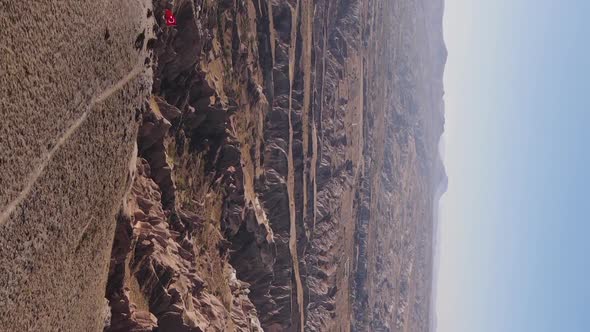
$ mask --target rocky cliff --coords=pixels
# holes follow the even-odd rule
[[[55,214],[42,217],[29,211],[42,211],[39,199],[22,180],[1,192],[3,217],[0,232],[2,269],[20,271],[0,278],[0,289],[8,296],[0,299],[0,312],[23,312],[29,299],[42,308],[18,323],[7,314],[0,314],[0,327],[43,330],[50,325],[63,330],[154,331],[428,331],[430,324],[436,206],[447,179],[437,150],[444,123],[442,75],[447,53],[442,38],[442,0],[220,0],[153,0],[152,4],[137,0],[140,11],[127,13],[140,21],[127,40],[141,57],[141,72],[149,82],[137,89],[138,99],[117,101],[134,110],[129,118],[110,118],[124,129],[123,145],[111,140],[109,129],[87,136],[106,141],[102,144],[85,138],[84,143],[94,148],[97,159],[65,155],[57,158],[49,145],[48,161],[60,164],[74,163],[63,170],[55,166],[56,176],[70,174],[75,180],[60,183],[60,191],[33,179],[55,200],[55,209],[89,225],[69,224]],[[67,277],[37,293],[35,277]],[[63,287],[64,306],[55,314],[48,297]],[[84,169],[100,168],[90,175],[110,184],[101,186],[84,180]],[[164,23],[164,9],[172,9],[178,24],[171,28]],[[61,247],[70,253],[58,264],[50,263],[59,256],[48,253]],[[58,240],[58,233],[78,228],[80,235]],[[3,124],[2,140],[21,128]],[[104,29],[104,40],[123,36],[110,28]],[[5,176],[18,179],[29,170],[19,168]],[[20,152],[21,146],[9,141],[9,152]],[[83,117],[84,127],[102,128]],[[89,320],[80,317],[107,310]],[[49,249],[45,256],[37,241]],[[44,236],[51,225],[54,236]],[[4,117],[15,117],[9,108]],[[117,146],[117,155],[107,148]]]

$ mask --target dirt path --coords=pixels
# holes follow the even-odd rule
[[[292,9],[291,42],[289,53],[289,107],[288,112],[289,134],[288,168],[287,185],[289,199],[290,221],[289,247],[293,264],[293,272],[295,277],[297,298],[298,310],[300,318],[300,331],[304,330],[304,312],[303,287],[300,274],[297,247],[297,222],[295,196],[295,181],[293,151],[293,133],[292,112],[293,84],[295,69],[295,56],[297,36],[298,18],[300,3],[298,0],[295,9]]]
[[[307,226],[308,196],[308,177],[309,171],[308,160],[310,159],[309,150],[310,132],[309,134],[310,122],[311,81],[312,37],[312,14],[310,0],[302,0],[301,13],[301,33],[303,46],[301,59],[302,63],[304,85],[303,96],[302,123],[303,151],[303,212],[304,226]],[[309,230],[306,229],[307,236],[309,239]]]

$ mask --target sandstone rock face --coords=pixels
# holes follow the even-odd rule
[[[79,142],[94,153],[86,157],[60,146],[62,156],[50,155],[51,168],[44,168],[37,189],[15,204],[0,232],[2,267],[12,274],[0,277],[2,312],[25,312],[38,319],[15,322],[0,313],[0,325],[26,330],[48,326],[70,331],[401,331],[430,331],[434,245],[438,199],[446,187],[446,177],[437,149],[444,122],[442,75],[447,53],[442,38],[442,0],[270,0],[254,1],[154,0],[138,20],[151,23],[133,38],[133,47],[153,76],[137,83],[152,83],[149,97],[141,87],[130,87],[107,107],[139,110],[133,113],[113,110],[91,123],[93,113],[87,118],[88,132]],[[10,122],[0,125],[11,150],[1,161],[15,168],[44,159],[41,144],[12,137],[27,128],[8,107]],[[10,185],[0,188],[3,212],[27,184],[28,170],[24,166],[0,178]],[[51,126],[67,128],[67,120],[80,112],[73,110],[57,116]],[[64,275],[47,289],[34,288],[41,277]],[[178,26],[168,28],[163,21],[165,8],[175,13]],[[54,295],[68,296],[55,312],[50,305]],[[38,212],[47,207],[58,210],[42,219]],[[59,111],[56,101],[39,99]],[[128,59],[122,56],[108,75]],[[109,27],[110,38],[123,34]],[[111,139],[123,127],[123,138]],[[82,239],[72,245],[70,233]],[[20,294],[8,289],[17,285]],[[15,45],[0,50],[8,53]],[[15,99],[1,99],[7,105]]]
[[[152,179],[154,173],[146,159],[139,159],[137,166],[138,173],[126,206],[128,214],[119,214],[107,292],[107,297],[112,307],[112,316],[107,331],[151,331],[156,327],[165,331],[245,330],[252,331],[260,330],[255,308],[248,298],[247,284],[235,279],[235,272],[219,254],[219,243],[223,238],[212,226],[195,215],[178,211],[179,223],[174,225],[168,222],[171,218],[169,209],[163,211],[161,189]]]

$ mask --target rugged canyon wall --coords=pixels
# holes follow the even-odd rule
[[[50,326],[65,330],[148,331],[430,331],[435,208],[447,178],[436,148],[444,125],[442,74],[447,53],[442,38],[442,0],[221,0],[155,0],[151,3],[136,1],[141,10],[127,14],[143,23],[124,39],[141,58],[141,74],[147,81],[135,95],[124,91],[118,110],[110,110],[104,127],[83,117],[83,127],[99,130],[84,140],[95,155],[59,155],[69,150],[61,146],[46,156],[49,162],[69,166],[48,168],[75,180],[59,182],[59,190],[35,179],[34,184],[53,196],[55,208],[62,214],[41,216],[43,199],[24,190],[24,201],[14,201],[26,181],[2,191],[2,202],[15,202],[13,210],[2,209],[8,220],[0,229],[3,270],[23,271],[0,280],[0,290],[6,294],[0,305],[2,312],[21,313],[33,304],[41,308],[22,322],[0,313],[0,328],[16,326],[24,330]],[[55,278],[66,275],[40,292],[35,292],[35,276]],[[176,14],[177,26],[167,27],[163,18],[165,8]],[[102,31],[104,40],[126,36],[109,26]],[[21,129],[11,123],[2,125],[2,140]],[[112,139],[111,125],[123,129],[123,142]],[[55,313],[51,305],[55,294],[64,301]],[[22,146],[9,142],[9,153],[21,153]],[[14,117],[18,110],[3,108],[6,117]],[[3,177],[19,179],[21,168]],[[44,165],[40,174],[50,174]],[[116,83],[117,90],[128,82]]]
[[[173,4],[154,2],[154,14],[159,24],[156,39],[148,41],[155,53],[153,95],[138,136],[141,175],[135,183],[151,182],[152,194],[133,188],[130,217],[119,219],[126,231],[116,232],[125,240],[115,240],[114,254],[123,243],[126,251],[113,258],[120,268],[111,270],[110,280],[116,280],[117,288],[107,291],[110,303],[124,302],[123,326],[139,322],[132,317],[151,317],[141,322],[146,331],[157,325],[166,330],[218,330],[321,331],[336,330],[375,331],[428,331],[433,264],[434,215],[440,195],[440,183],[446,179],[437,148],[444,121],[442,75],[447,52],[442,41],[442,2],[428,1],[251,1],[203,2],[177,1]],[[161,21],[163,9],[171,7],[179,19],[177,28],[166,28]],[[146,199],[159,210],[157,220],[140,203]],[[120,312],[114,309],[111,330],[122,330],[116,323]]]

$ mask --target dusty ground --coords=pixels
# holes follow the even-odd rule
[[[135,156],[134,147],[137,129],[136,116],[150,90],[151,77],[145,63],[148,54],[140,34],[149,34],[147,11],[151,5],[146,1],[34,1],[0,1],[0,119],[0,255],[0,331],[94,331],[102,329],[105,310],[104,292],[114,227],[114,218],[129,181],[129,160]]]

